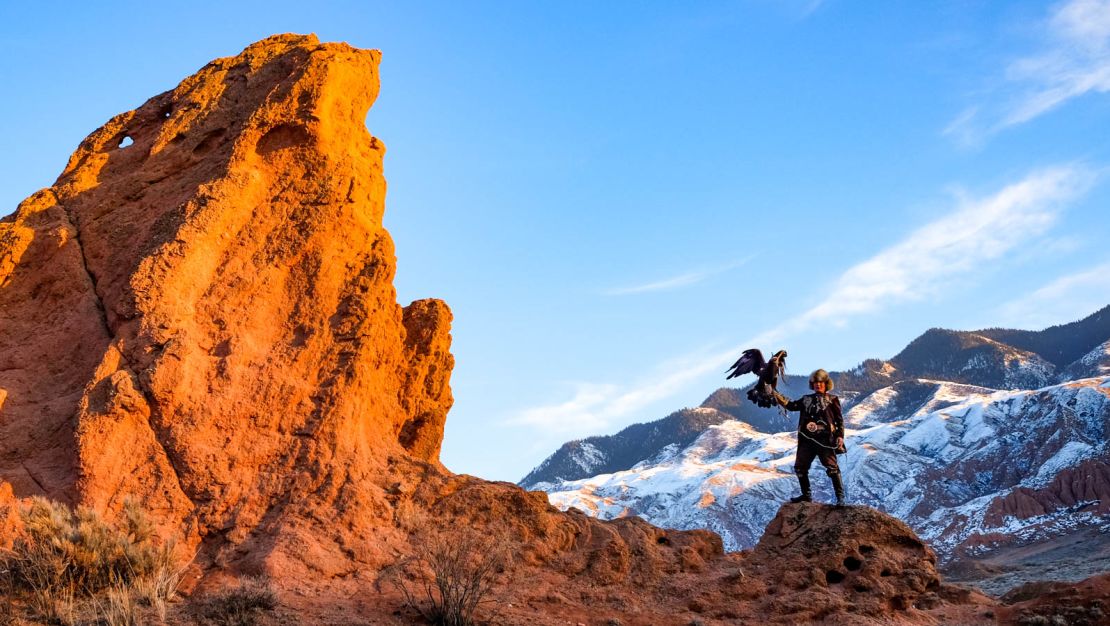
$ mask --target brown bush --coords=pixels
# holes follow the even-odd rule
[[[277,604],[276,595],[266,580],[259,578],[245,578],[235,586],[220,592],[207,599],[202,608],[202,615],[220,626],[253,626],[261,612],[273,610]]]
[[[132,587],[152,590],[141,594],[144,600],[156,606],[154,598],[169,599],[176,590],[181,570],[174,568],[173,542],[157,543],[152,522],[134,501],[125,501],[122,518],[118,524],[110,524],[95,510],[85,507],[72,510],[63,504],[35,496],[19,510],[19,531],[10,548],[0,553],[0,570],[8,596],[25,595],[34,611],[51,622],[67,624],[76,621],[76,599],[95,596],[109,590],[108,607],[119,605],[123,599],[132,604]]]
[[[498,573],[502,572],[511,563],[511,554],[501,541],[490,535],[482,535],[470,529],[452,532],[433,532],[416,542],[414,556],[400,561],[385,571],[379,580],[399,590],[406,604],[421,613],[425,619],[438,626],[472,626],[477,607],[485,602]]]

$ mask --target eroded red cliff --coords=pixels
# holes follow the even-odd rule
[[[125,496],[136,496],[171,527],[186,528],[193,539],[219,532],[235,543],[289,508],[332,507],[347,500],[396,453],[437,464],[445,416],[451,404],[450,310],[437,299],[400,307],[392,285],[395,268],[393,244],[381,221],[384,209],[383,146],[364,126],[365,115],[378,93],[378,52],[319,42],[312,36],[282,35],[254,44],[235,57],[215,60],[173,89],[115,117],[83,141],[55,185],[32,196],[0,224],[0,390],[0,479],[13,484],[17,495],[41,494],[115,511]]]

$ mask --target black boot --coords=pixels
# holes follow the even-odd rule
[[[801,489],[801,495],[789,499],[791,503],[810,502],[812,501],[811,492],[811,488],[808,473],[796,473]]]
[[[830,476],[836,499],[836,507],[844,507],[846,503],[842,478],[840,473],[830,474]]]

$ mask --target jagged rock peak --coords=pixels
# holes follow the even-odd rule
[[[265,519],[272,530],[296,510],[358,511],[363,484],[399,455],[437,466],[444,421],[451,402],[450,310],[439,300],[421,300],[403,309],[396,301],[394,244],[382,224],[386,184],[382,172],[383,144],[368,132],[364,120],[379,91],[378,52],[286,33],[261,40],[232,57],[214,60],[176,87],[114,117],[83,140],[54,186],[35,193],[0,223],[0,461],[0,483],[9,482],[18,496],[40,494],[117,511],[126,495],[136,496],[170,528],[186,527],[194,540],[218,531],[232,543],[242,541]]]

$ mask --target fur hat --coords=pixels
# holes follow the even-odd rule
[[[813,390],[815,382],[822,381],[826,382],[826,392],[831,391],[835,386],[834,382],[830,377],[827,371],[823,369],[816,369],[811,375],[809,379],[809,388]]]

